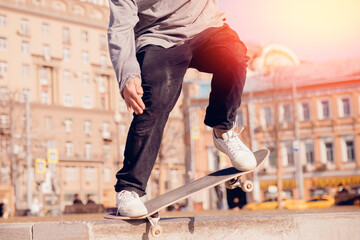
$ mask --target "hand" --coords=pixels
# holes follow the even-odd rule
[[[143,94],[143,90],[141,86],[141,81],[139,77],[135,77],[128,81],[123,90],[123,94],[125,102],[129,111],[133,110],[136,114],[142,114],[145,109],[145,105],[141,97]]]

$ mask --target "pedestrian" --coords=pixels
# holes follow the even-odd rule
[[[93,195],[89,194],[87,197],[87,204],[86,202],[87,206],[89,204],[95,204],[95,201],[93,199]]]
[[[2,218],[6,219],[10,217],[11,210],[8,200],[5,198],[3,198],[0,202],[1,210],[0,208],[1,216]]]
[[[74,198],[73,204],[76,205],[74,204],[79,204],[83,205],[83,203],[80,198],[79,194],[75,194],[74,197]]]
[[[30,211],[31,215],[34,216],[40,216],[41,211],[43,207],[42,202],[41,204],[38,198],[34,198],[34,199],[31,206]]]
[[[221,151],[228,155],[234,167],[240,170],[249,170],[256,167],[256,159],[252,152],[242,143],[233,129],[237,110],[240,106],[246,75],[247,63],[250,57],[246,56],[247,49],[236,33],[225,22],[225,15],[219,12],[217,0],[110,0],[110,17],[108,33],[109,52],[119,85],[120,93],[124,100],[128,109],[134,112],[133,119],[128,133],[124,155],[124,166],[116,173],[117,182],[115,186],[118,214],[125,216],[139,216],[147,214],[147,210],[140,198],[146,194],[145,189],[157,156],[166,122],[180,94],[185,73],[189,67],[205,72],[212,73],[211,90],[204,123],[213,129],[213,138],[215,146]]]

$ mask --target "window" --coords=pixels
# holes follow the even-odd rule
[[[107,66],[106,55],[101,55],[100,58],[100,64],[102,69],[106,69]]]
[[[319,108],[320,119],[329,119],[330,117],[330,101],[328,100],[323,100],[321,101],[320,102],[320,110]]]
[[[90,96],[84,96],[83,99],[83,108],[87,109],[91,109],[92,107],[92,100]]]
[[[40,70],[40,84],[43,85],[48,85],[49,79],[49,72],[48,68],[44,67],[41,67]]]
[[[292,142],[288,141],[290,142],[286,142],[285,145],[286,156],[287,162],[286,160],[285,165],[290,166],[290,165],[294,165],[294,160],[293,149]]]
[[[48,35],[50,33],[50,29],[49,24],[43,23],[42,26],[42,33],[46,35]]]
[[[87,31],[82,31],[81,34],[81,39],[83,42],[87,42],[88,40],[88,35]]]
[[[345,135],[347,136],[342,136],[340,141],[341,151],[342,158],[343,162],[355,162],[355,148],[354,139],[354,135]]]
[[[89,53],[87,51],[83,51],[82,54],[82,63],[85,64],[89,64]]]
[[[302,102],[301,105],[301,113],[300,117],[301,121],[310,121],[311,119],[310,110],[310,106],[309,102]]]
[[[7,74],[7,62],[3,61],[0,61],[0,77],[5,77]]]
[[[90,143],[86,143],[85,146],[85,159],[87,160],[91,160],[92,158],[92,144]]]
[[[85,181],[88,182],[92,182],[96,180],[96,169],[93,167],[85,167]]]
[[[111,155],[111,146],[108,144],[104,144],[103,146],[103,150],[104,156],[105,158],[109,158]]]
[[[63,78],[64,82],[69,83],[71,79],[71,72],[67,70],[64,70],[63,74]]]
[[[22,19],[21,21],[20,30],[20,34],[25,35],[29,35],[29,24],[27,19]]]
[[[64,106],[68,107],[72,107],[73,105],[73,98],[71,94],[70,93],[66,93],[64,96]]]
[[[313,143],[305,143],[305,150],[306,162],[309,164],[313,164],[315,163],[314,154],[314,147]]]
[[[103,34],[102,34],[99,36],[100,48],[106,48],[106,44],[107,44],[105,35]]]
[[[22,41],[21,48],[22,53],[26,55],[29,54],[29,43],[26,41]]]
[[[50,60],[50,46],[46,45],[43,45],[43,55],[45,60],[48,61]]]
[[[289,104],[283,104],[281,109],[282,115],[282,119],[283,121],[288,123],[292,121],[291,110],[291,105]]]
[[[9,128],[9,116],[5,114],[1,114],[0,117],[0,124],[1,124],[0,126],[3,128]]]
[[[50,98],[49,100],[49,95],[47,90],[42,90],[41,93],[41,103],[43,104],[47,104],[51,103],[49,102]]]
[[[46,143],[47,149],[56,149],[56,141],[54,140],[48,140]]]
[[[85,134],[86,134],[90,135],[91,133],[92,126],[92,122],[88,120],[84,121],[84,130]]]
[[[104,181],[106,182],[110,182],[112,180],[111,169],[109,167],[105,167],[104,170]]]
[[[66,166],[65,169],[65,176],[64,180],[67,182],[73,182],[78,180],[78,171],[77,167],[71,166]]]
[[[10,180],[10,176],[11,170],[9,166],[5,167],[1,167],[0,170],[0,182],[6,181]]]
[[[66,142],[65,145],[65,153],[67,157],[71,157],[74,156],[74,144],[71,142]]]
[[[355,156],[354,141],[350,140],[349,140],[345,142],[346,146],[347,160],[351,162],[355,161]]]
[[[22,64],[22,75],[24,78],[28,78],[30,74],[30,70],[29,65],[25,64]]]
[[[88,73],[83,73],[82,76],[83,84],[85,85],[89,85],[90,81],[90,78]]]
[[[277,167],[276,152],[274,147],[268,147],[269,151],[270,151],[269,158],[269,164],[272,168],[276,168]]]
[[[100,93],[104,93],[106,88],[105,85],[105,78],[103,76],[99,76],[98,78],[99,90]]]
[[[237,112],[237,119],[236,117],[237,122],[237,126],[240,127],[244,126],[243,110],[241,109],[240,108]]]
[[[179,173],[178,169],[174,168],[173,167],[170,171],[170,176],[171,182],[176,183],[179,181]]]
[[[65,130],[66,132],[70,132],[72,131],[73,123],[72,119],[67,118],[67,120],[66,118],[64,122],[65,126]]]
[[[69,28],[65,27],[63,29],[63,43],[70,43],[70,33]]]
[[[6,24],[6,20],[7,20],[5,15],[0,15],[0,26],[5,26]]]
[[[52,122],[52,118],[50,116],[46,116],[44,119],[44,126],[46,130],[52,130],[53,127]]]
[[[344,97],[340,99],[339,113],[340,117],[350,117],[352,113],[351,112],[351,101],[349,97]]]
[[[68,48],[64,48],[63,51],[63,60],[65,61],[69,61],[70,59],[70,49]]]
[[[0,51],[6,51],[7,49],[7,39],[6,38],[0,37]]]
[[[262,108],[261,115],[261,120],[262,126],[264,126],[265,127],[273,124],[273,121],[272,110],[270,106],[266,106]]]
[[[101,96],[100,99],[100,108],[101,110],[105,110],[106,106],[105,96]]]
[[[109,138],[110,136],[110,124],[106,122],[102,123],[102,132],[103,138]]]
[[[333,149],[333,143],[331,142],[325,142],[326,159],[327,161],[332,163],[334,162]]]
[[[8,101],[9,96],[7,87],[3,86],[1,86],[0,89],[0,101]]]

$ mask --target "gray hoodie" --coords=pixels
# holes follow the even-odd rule
[[[108,40],[110,57],[115,71],[121,93],[124,87],[129,80],[136,76],[141,76],[140,72],[140,68],[136,58],[136,51],[149,44],[161,46],[167,48],[181,44],[185,41],[193,37],[202,31],[210,27],[222,27],[225,16],[218,11],[218,0],[110,0],[110,17],[108,31]]]

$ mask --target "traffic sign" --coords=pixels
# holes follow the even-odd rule
[[[58,153],[57,149],[48,149],[47,152],[47,159],[48,163],[52,163],[54,164],[58,163],[59,159],[58,161]]]
[[[41,159],[39,158],[35,160],[35,172],[38,174],[42,174],[46,172],[46,167],[47,169],[46,163],[46,159]]]

